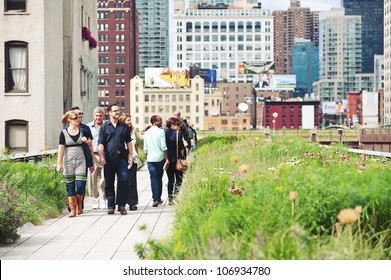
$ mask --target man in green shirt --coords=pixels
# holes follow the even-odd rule
[[[162,125],[162,117],[155,115],[153,115],[150,120],[152,126],[145,132],[144,139],[144,152],[147,160],[147,164],[150,175],[152,193],[153,203],[152,207],[156,207],[164,202],[161,200],[162,190],[162,180],[164,171],[163,167],[165,163],[169,164],[167,149],[164,130],[161,129]]]

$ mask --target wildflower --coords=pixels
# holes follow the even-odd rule
[[[239,159],[239,157],[235,155],[231,157],[231,163],[237,163]]]
[[[349,209],[344,209],[339,213],[337,217],[339,221],[343,224],[351,224],[357,221],[358,217],[358,215],[356,211],[354,209],[348,208]]]
[[[207,182],[208,180],[208,178],[202,178],[201,181],[203,182]]]
[[[247,173],[249,170],[249,165],[245,164],[242,164],[238,169],[239,172],[242,173]]]
[[[290,192],[289,196],[289,200],[294,201],[292,202],[296,201],[297,197],[297,193],[295,192]]]
[[[242,189],[235,186],[231,186],[228,190],[231,194],[231,196],[237,195],[241,196],[243,194],[243,190]]]
[[[273,167],[271,167],[267,169],[270,171],[275,171],[277,169]]]
[[[318,151],[318,153],[317,151],[318,155],[322,155],[322,151]]]
[[[37,200],[32,196],[29,197],[29,202],[32,203],[33,203]]]
[[[367,168],[365,164],[361,164],[359,165],[360,169],[366,169]]]

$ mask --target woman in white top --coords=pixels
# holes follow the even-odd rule
[[[129,193],[128,191],[127,203],[129,206],[129,210],[137,210],[138,199],[137,182],[137,172],[139,160],[137,160],[138,158],[138,146],[136,140],[136,132],[133,126],[132,125],[131,116],[128,114],[123,114],[120,118],[120,120],[128,125],[130,129],[130,132],[132,140],[133,163],[129,170],[128,178]]]

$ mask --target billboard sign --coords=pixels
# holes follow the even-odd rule
[[[347,100],[345,99],[343,100],[338,100],[335,102],[336,106],[334,114],[346,114],[347,112]]]
[[[198,75],[203,79],[204,79],[204,86],[207,87],[211,86],[213,87],[217,87],[217,74],[215,69],[205,69],[197,67],[190,67],[190,79],[191,79]]]
[[[239,64],[238,69],[238,74],[241,75],[252,75],[264,73],[268,73],[269,72],[274,73],[274,61],[260,61],[254,62],[244,61]]]
[[[253,78],[254,88],[257,90],[294,90],[296,86],[296,75],[273,75],[272,73],[268,73],[266,74],[254,75]]]
[[[187,69],[181,69],[159,68],[145,68],[145,87],[156,87],[173,88],[173,87],[177,88],[190,87],[189,70]]]
[[[334,102],[322,102],[322,113],[325,114],[331,114],[329,115],[335,114],[336,110],[336,103]]]

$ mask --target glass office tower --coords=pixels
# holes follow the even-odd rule
[[[362,57],[363,73],[374,73],[374,55],[382,55],[384,52],[383,48],[384,38],[384,29],[383,25],[384,15],[384,0],[342,0],[343,7],[345,8],[345,15],[360,15],[362,18]]]

